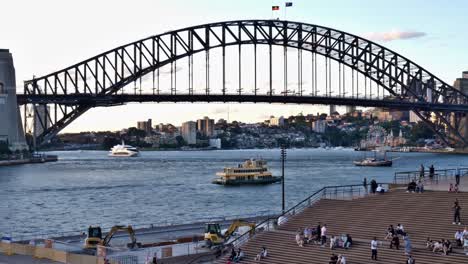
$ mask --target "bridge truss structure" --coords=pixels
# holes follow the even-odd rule
[[[448,144],[468,145],[466,139],[460,134],[458,125],[468,112],[468,96],[451,86],[417,64],[401,55],[367,39],[331,28],[304,23],[276,20],[241,20],[206,24],[170,31],[121,46],[88,59],[61,70],[24,82],[24,94],[18,96],[18,101],[24,107],[23,114],[25,130],[31,134],[37,146],[47,143],[64,128],[93,107],[103,107],[119,105],[131,102],[239,102],[348,105],[411,110]],[[183,78],[179,68],[183,63],[186,72]],[[283,74],[278,88],[278,72]],[[202,75],[202,81],[193,81]],[[236,81],[229,80],[234,74]]]

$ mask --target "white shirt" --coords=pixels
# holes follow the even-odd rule
[[[321,229],[321,234],[322,236],[326,236],[327,230],[327,229],[324,225]]]
[[[371,243],[371,248],[372,250],[376,250],[377,248],[378,243],[377,242],[376,240],[372,240]]]
[[[346,264],[346,260],[345,256],[342,256],[341,259],[340,264]]]
[[[376,191],[379,192],[381,192],[383,188],[380,186],[378,187],[377,187]]]
[[[461,240],[463,237],[463,233],[462,232],[458,232],[458,230],[455,234],[455,239],[457,240]]]
[[[397,226],[397,229],[403,231],[404,231],[404,229],[403,225],[399,225],[401,226]]]

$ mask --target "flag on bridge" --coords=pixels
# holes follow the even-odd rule
[[[279,6],[272,6],[272,11],[276,11],[279,10]]]
[[[285,2],[285,7],[292,7],[293,5],[293,3],[291,2]]]

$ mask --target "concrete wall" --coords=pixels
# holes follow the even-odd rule
[[[12,150],[20,149],[19,150],[27,148],[18,108],[16,94],[16,85],[15,72],[12,55],[7,49],[0,49],[0,140],[8,141]]]

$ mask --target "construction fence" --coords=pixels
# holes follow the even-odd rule
[[[104,264],[105,262],[104,258],[99,258],[95,256],[76,254],[55,249],[51,248],[47,248],[46,245],[44,247],[40,246],[36,246],[27,244],[9,243],[0,242],[0,253],[7,255],[16,255],[14,254],[31,256],[35,258],[43,259],[47,259],[58,262],[70,264]],[[111,261],[110,264],[116,264],[119,262]]]

